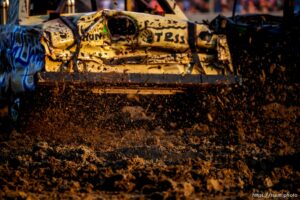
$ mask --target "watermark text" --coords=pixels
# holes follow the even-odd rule
[[[252,193],[252,197],[255,198],[296,198],[300,197],[300,195],[293,193],[274,193],[266,192],[264,193]]]

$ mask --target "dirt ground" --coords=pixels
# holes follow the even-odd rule
[[[229,86],[192,91],[188,94],[169,97],[109,96],[104,95],[100,96],[79,92],[67,92],[51,97],[39,92],[30,99],[18,128],[8,132],[5,120],[0,121],[1,126],[0,143],[0,199],[152,199],[225,199],[251,199],[265,195],[287,195],[292,198],[300,195],[300,175],[299,162],[300,158],[299,123],[300,108],[299,103],[300,85],[296,83],[280,82],[268,79],[262,74],[255,79],[245,79],[242,85]]]

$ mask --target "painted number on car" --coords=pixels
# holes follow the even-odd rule
[[[172,42],[181,44],[185,44],[185,38],[184,36],[179,34],[175,34],[171,32],[164,32],[166,33],[160,32],[156,32],[158,33],[155,33],[156,38],[156,42],[160,42],[162,40],[168,42]]]

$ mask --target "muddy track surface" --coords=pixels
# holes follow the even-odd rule
[[[300,195],[300,173],[298,160],[300,160],[299,121],[300,108],[299,103],[300,85],[296,83],[279,82],[267,78],[261,73],[256,79],[245,79],[242,86],[228,86],[221,88],[212,88],[188,94],[169,97],[109,96],[70,91],[66,91],[62,94],[50,95],[40,91],[28,99],[27,105],[23,109],[24,113],[17,128],[10,132],[5,129],[6,122],[1,120],[0,149],[0,198],[9,199],[166,199],[195,199],[210,198],[251,199],[261,194],[284,195]]]

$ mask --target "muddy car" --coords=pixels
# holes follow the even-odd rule
[[[134,12],[135,6],[127,6],[128,11],[110,10],[101,10],[89,13],[72,13],[74,9],[70,8],[69,1],[62,1],[56,11],[46,16],[26,16],[21,18],[21,14],[15,16],[8,14],[8,23],[1,26],[1,98],[7,93],[16,94],[30,90],[34,90],[37,85],[52,85],[60,83],[100,85],[103,89],[107,88],[107,92],[113,90],[113,86],[127,88],[129,84],[140,88],[154,86],[172,86],[191,85],[207,83],[215,83],[234,79],[234,72],[226,36],[221,34],[214,34],[207,25],[194,23],[187,20],[174,1],[168,0],[149,10],[150,5],[145,5],[145,9]],[[21,1],[11,1],[8,13],[18,12],[25,3]],[[69,14],[60,14],[65,10],[64,5],[68,7]],[[146,8],[148,13],[144,13]]]

